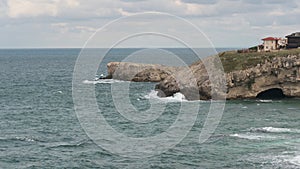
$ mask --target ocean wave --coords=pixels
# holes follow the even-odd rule
[[[110,84],[115,83],[126,82],[126,81],[111,79],[101,79],[97,80],[85,80],[81,83],[88,84],[95,84],[93,85],[98,84]]]
[[[198,103],[209,103],[209,104],[213,102],[216,103],[221,102],[219,103],[223,103],[223,101],[221,100],[187,100],[183,94],[179,92],[175,93],[173,96],[165,97],[160,97],[156,94],[158,94],[158,91],[152,90],[147,94],[140,98],[138,99],[156,99],[160,101],[167,102],[181,102]]]
[[[283,153],[279,155],[271,154],[267,153],[262,155],[257,156],[257,154],[251,155],[247,155],[243,157],[242,158],[253,163],[269,164],[271,165],[270,167],[266,166],[265,168],[288,168],[292,169],[299,168],[300,164],[300,158],[299,154],[295,154],[295,152],[281,152]]]
[[[286,161],[294,165],[299,166],[300,166],[300,155],[287,159],[286,160]]]
[[[36,140],[34,138],[24,137],[16,137],[17,140],[29,142],[35,142]]]
[[[75,142],[59,142],[53,143],[49,145],[48,144],[48,148],[58,148],[62,147],[62,148],[77,147],[81,147],[87,144],[89,144],[89,141],[87,140],[81,140],[83,141]]]
[[[30,137],[17,137],[19,136],[12,138],[9,139],[12,140],[22,141],[29,142],[34,142],[39,141],[37,139]]]
[[[0,137],[0,141],[3,142],[19,141],[26,142],[43,142],[43,141],[37,138],[30,136],[17,136],[13,137]]]
[[[274,139],[277,137],[265,135],[259,135],[247,133],[248,134],[232,134],[228,136],[233,137],[235,137],[243,139],[254,140],[270,139]]]
[[[272,103],[274,101],[272,100],[257,100],[257,102],[266,103]]]
[[[283,128],[269,127],[263,127],[261,128],[251,128],[250,131],[253,132],[257,132],[272,133],[300,133],[300,130],[298,129]]]
[[[296,152],[283,152],[283,154],[281,155],[276,156],[272,156],[272,155],[267,158],[271,159],[272,163],[277,166],[283,166],[280,168],[300,168],[295,166],[300,166],[300,157],[298,153]]]
[[[158,94],[158,91],[152,90],[151,89],[150,93],[144,96],[145,99],[156,99],[167,102],[185,102],[189,100],[186,100],[184,95],[181,93],[176,93],[172,96],[168,97],[160,97],[156,94]]]

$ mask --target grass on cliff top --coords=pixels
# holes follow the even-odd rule
[[[275,57],[286,57],[289,55],[295,55],[300,54],[300,49],[293,49],[289,50],[284,50],[272,52],[259,52],[243,53],[239,53],[236,51],[230,51],[219,53],[219,56],[223,65],[224,69],[226,73],[238,70],[242,70],[253,67],[259,64],[265,63],[265,60],[270,60]]]

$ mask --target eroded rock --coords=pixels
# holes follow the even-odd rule
[[[285,57],[275,57],[269,60],[266,60],[255,66],[244,70],[240,70],[224,73],[219,60],[218,57],[212,56],[200,61],[194,63],[188,67],[171,67],[162,65],[129,63],[123,62],[112,62],[107,65],[108,69],[108,76],[115,79],[140,82],[158,82],[155,88],[159,91],[158,93],[160,97],[171,96],[180,91],[188,100],[209,99],[224,99],[226,95],[226,99],[249,98],[254,98],[261,92],[274,88],[282,90],[284,95],[290,97],[300,97],[300,54],[295,55],[289,55]]]

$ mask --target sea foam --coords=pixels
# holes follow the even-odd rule
[[[112,79],[100,79],[98,80],[85,80],[81,83],[88,84],[95,84],[93,85],[98,84],[109,84],[116,83],[127,82],[125,81],[118,80]]]
[[[242,139],[253,140],[257,140],[270,139],[274,139],[277,137],[265,135],[259,135],[247,133],[243,134],[232,134],[228,136],[240,138]]]
[[[173,96],[165,97],[160,97],[156,94],[158,94],[158,91],[152,90],[151,90],[149,94],[145,95],[144,98],[149,99],[156,99],[167,102],[185,102],[189,100],[186,100],[184,95],[183,94],[179,92],[174,94]]]
[[[251,128],[250,131],[258,132],[273,133],[300,133],[300,130],[298,129],[283,128],[269,127],[264,127],[260,128]]]
[[[286,160],[287,161],[292,164],[298,166],[300,166],[300,155],[296,156]]]

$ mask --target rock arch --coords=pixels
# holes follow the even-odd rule
[[[257,94],[256,98],[261,99],[282,99],[286,97],[282,89],[280,88],[271,88],[266,90],[265,90]]]

